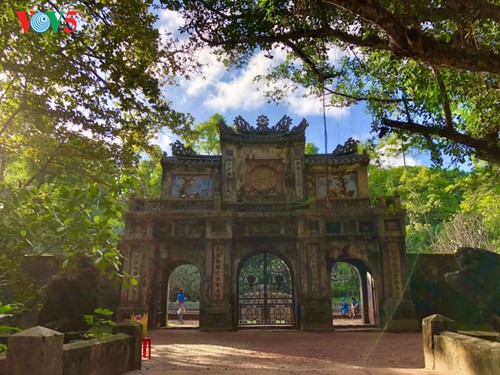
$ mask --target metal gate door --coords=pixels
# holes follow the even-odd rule
[[[270,254],[262,253],[248,259],[241,268],[238,279],[238,306],[239,310],[238,323],[241,326],[258,325],[273,325],[289,326],[294,325],[294,304],[292,283],[290,272],[285,262],[278,257]]]

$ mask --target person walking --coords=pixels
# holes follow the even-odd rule
[[[184,291],[185,290],[181,289],[178,294],[176,303],[178,307],[177,316],[178,314],[178,319],[179,323],[183,324],[184,322],[183,317],[186,310],[185,309],[185,300]]]

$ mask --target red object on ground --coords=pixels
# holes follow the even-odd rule
[[[144,358],[148,357],[148,359],[151,359],[151,338],[147,337],[146,337],[142,339],[142,357]]]

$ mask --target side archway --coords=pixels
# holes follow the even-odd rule
[[[333,325],[378,325],[378,305],[376,291],[375,279],[367,266],[360,259],[346,258],[339,259],[330,261],[329,273],[331,282],[332,312],[332,317]],[[344,317],[340,311],[341,304],[340,299],[342,296],[350,307],[353,296],[359,304],[359,309],[352,312],[350,308],[348,312]],[[339,284],[343,282],[342,277],[336,277],[335,273],[340,270],[351,274],[345,277],[347,286],[342,288]]]
[[[238,327],[259,326],[295,326],[295,301],[292,275],[290,269],[285,260],[276,255],[268,253],[259,253],[242,261],[239,269],[237,281]]]
[[[177,309],[175,302],[180,289],[184,289],[184,293],[186,297],[186,312],[185,319],[190,321],[189,326],[191,327],[199,325],[199,310],[202,303],[201,298],[201,284],[202,280],[200,271],[197,265],[187,262],[172,262],[164,266],[160,273],[160,277],[157,281],[156,292],[155,305],[152,311],[157,311],[157,321],[160,326],[169,326],[177,323],[176,315]]]

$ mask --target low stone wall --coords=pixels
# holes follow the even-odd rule
[[[137,322],[125,321],[114,327],[113,335],[86,341],[63,344],[64,335],[56,331],[43,327],[38,326],[11,336],[9,340],[6,360],[0,362],[0,375],[7,374],[11,375],[38,374],[65,375],[119,375],[129,371],[141,368],[142,325]]]
[[[457,333],[456,324],[453,320],[447,318],[441,315],[436,314],[424,319],[422,324],[424,347],[424,355],[426,368],[435,370],[446,374],[493,375],[498,374],[498,366],[500,363],[500,343],[466,335],[466,334]]]

